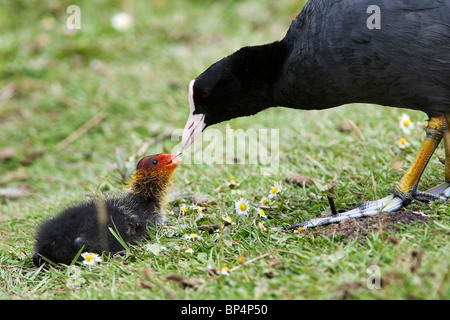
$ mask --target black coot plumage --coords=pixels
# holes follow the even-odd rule
[[[47,259],[55,263],[70,264],[80,250],[87,252],[92,252],[100,254],[104,252],[116,253],[125,249],[111,232],[109,228],[118,233],[125,243],[132,244],[147,238],[149,230],[164,223],[165,217],[163,213],[164,197],[168,189],[172,173],[181,161],[172,161],[179,153],[173,154],[159,154],[146,157],[140,160],[128,184],[128,191],[121,195],[87,201],[66,209],[57,216],[47,221],[39,228],[36,238],[35,252],[33,256],[33,261],[36,266],[41,265]]]
[[[440,196],[448,198],[448,183],[431,190],[428,195],[419,194],[416,189],[421,175],[436,147],[444,136],[446,151],[446,182],[450,182],[450,135],[447,131],[447,122],[450,117],[450,0],[310,0],[293,22],[282,40],[260,46],[244,47],[212,65],[189,84],[190,113],[182,138],[183,147],[188,147],[207,126],[234,118],[252,115],[270,107],[280,106],[306,110],[330,108],[350,103],[366,103],[421,110],[429,116],[427,137],[415,161],[391,196],[382,201],[362,206],[383,209],[394,200],[393,211],[411,198],[434,199]]]

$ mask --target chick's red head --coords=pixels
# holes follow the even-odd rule
[[[166,171],[171,172],[182,162],[179,160],[174,162],[172,161],[182,153],[177,151],[177,153],[169,154],[160,153],[155,155],[148,156],[143,158],[138,162],[136,170],[149,171]]]
[[[170,154],[166,154],[162,153],[145,157],[138,162],[137,167],[128,184],[129,188],[133,193],[138,194],[147,198],[159,198],[160,195],[166,192],[173,172],[177,166],[181,163],[181,160],[175,161],[173,160],[182,153],[181,152]]]

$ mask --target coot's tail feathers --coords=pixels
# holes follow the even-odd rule
[[[419,152],[410,168],[405,174],[397,187],[393,190],[392,194],[384,198],[374,201],[363,202],[354,209],[330,217],[322,218],[314,218],[297,225],[291,226],[287,229],[307,228],[334,223],[350,218],[360,218],[375,215],[381,212],[394,212],[410,203],[412,198],[421,201],[448,200],[450,193],[450,134],[447,123],[450,122],[450,114],[439,117],[431,117],[426,128],[426,137]],[[417,192],[417,188],[421,176],[436,148],[439,144],[444,137],[446,163],[445,170],[445,182],[424,192]]]

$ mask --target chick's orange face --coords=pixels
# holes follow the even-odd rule
[[[166,154],[162,153],[145,157],[138,162],[136,170],[163,171],[173,171],[181,162],[182,160],[172,161],[181,154],[181,152],[170,154]]]

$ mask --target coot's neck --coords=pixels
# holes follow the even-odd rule
[[[327,70],[318,64],[314,56],[309,54],[303,50],[294,51],[298,45],[293,45],[287,37],[282,40],[260,46],[246,47],[242,48],[234,54],[240,66],[238,69],[244,74],[240,74],[244,88],[248,101],[241,101],[249,110],[249,114],[254,114],[267,108],[279,106],[305,110],[330,108],[349,102],[345,101],[346,95],[339,96],[340,88],[330,76]],[[246,79],[245,74],[249,74]]]
[[[292,51],[294,46],[286,39],[262,45],[242,48],[229,57],[234,68],[234,72],[241,81],[243,95],[240,101],[242,105],[242,115],[251,115],[268,108],[278,106],[299,109],[323,109],[332,107],[342,104],[333,93],[334,84],[318,83],[318,79],[331,79],[323,74],[324,70],[316,65],[314,57],[299,56],[305,54],[301,50],[297,52]]]
[[[267,108],[279,105],[275,95],[276,85],[283,71],[283,66],[289,54],[289,49],[283,41],[277,41],[272,43],[262,45],[243,47],[228,57],[226,58],[232,66],[233,72],[240,82],[241,95],[238,102],[243,107],[240,111],[245,113],[241,115],[251,115]]]

